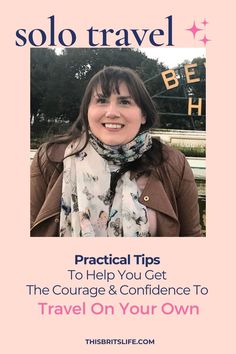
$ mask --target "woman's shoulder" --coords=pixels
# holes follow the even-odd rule
[[[173,175],[177,175],[182,179],[193,180],[193,176],[191,168],[184,154],[180,151],[168,145],[163,144],[163,167],[168,170],[169,173]]]
[[[42,164],[50,162],[55,163],[60,163],[63,161],[66,148],[68,144],[69,143],[42,143],[44,144],[40,145],[37,151],[38,157],[40,161]]]
[[[48,143],[42,143],[44,144],[40,145],[37,151],[31,164],[31,176],[38,175],[36,174],[41,174],[45,176],[51,176],[55,169],[58,169],[58,167],[63,161],[65,150],[68,144]]]
[[[175,166],[179,164],[184,162],[186,158],[184,154],[182,152],[171,146],[166,144],[162,144],[163,158],[165,162],[171,165]]]

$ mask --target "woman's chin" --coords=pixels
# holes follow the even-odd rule
[[[120,138],[117,134],[117,136],[103,136],[97,137],[103,144],[113,146],[122,145],[126,143],[125,140],[126,139],[121,139],[121,136]]]
[[[118,140],[110,139],[106,139],[101,142],[106,145],[113,146],[123,145],[124,143],[123,141],[116,139]]]

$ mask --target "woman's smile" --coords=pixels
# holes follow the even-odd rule
[[[123,124],[111,123],[102,123],[102,124],[106,129],[111,130],[117,130],[123,128],[124,126]]]

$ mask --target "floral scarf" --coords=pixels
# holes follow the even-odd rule
[[[149,230],[149,226],[146,207],[138,201],[140,194],[135,180],[131,180],[129,171],[123,174],[117,183],[114,196],[111,195],[111,163],[119,168],[125,162],[130,162],[140,158],[145,151],[151,148],[151,137],[147,132],[143,132],[132,141],[127,144],[120,146],[111,146],[102,144],[97,138],[91,135],[89,142],[86,146],[79,154],[70,156],[73,152],[76,141],[70,144],[67,148],[65,152],[64,166],[62,192],[60,223],[60,237],[66,237],[68,236],[89,237],[99,236],[104,237],[143,237],[150,236]]]

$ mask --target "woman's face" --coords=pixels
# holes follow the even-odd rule
[[[88,121],[91,132],[101,141],[105,144],[110,145],[122,145],[131,141],[138,133],[142,124],[145,124],[146,118],[139,107],[131,96],[125,83],[121,82],[119,86],[119,94],[114,92],[111,93],[110,97],[104,97],[101,88],[97,86],[92,95],[88,109]]]

